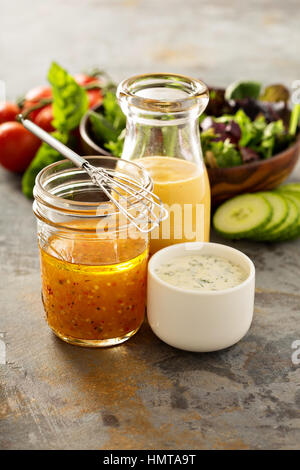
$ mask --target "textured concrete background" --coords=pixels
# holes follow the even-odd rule
[[[7,80],[9,96],[14,96],[45,80],[50,60],[55,59],[73,72],[94,65],[105,68],[117,81],[135,73],[154,71],[182,72],[201,77],[209,83],[221,85],[240,78],[283,81],[288,85],[299,76],[299,37],[300,9],[298,0],[251,0],[247,2],[239,0],[45,0],[2,0],[0,37],[1,79]]]
[[[254,323],[246,338],[233,348],[213,354],[192,354],[178,351],[160,342],[145,324],[140,333],[127,343],[115,349],[93,351],[81,349],[62,343],[51,334],[44,321],[40,295],[40,280],[34,220],[30,203],[20,194],[20,179],[0,170],[0,257],[1,269],[0,296],[0,332],[4,332],[8,363],[0,366],[0,449],[7,449],[135,449],[233,449],[300,448],[300,366],[293,365],[291,343],[300,337],[300,303],[299,286],[300,266],[299,241],[269,246],[263,244],[237,243],[233,244],[254,259],[257,270],[257,287]],[[55,59],[73,72],[96,65],[108,71],[117,80],[135,73],[151,71],[175,71],[201,77],[208,83],[221,85],[242,77],[260,79],[267,83],[282,81],[288,85],[300,78],[299,59],[299,34],[300,14],[299,1],[264,1],[134,0],[119,1],[39,0],[2,0],[1,5],[0,56],[1,60],[0,79],[5,80],[9,97],[16,97],[31,87],[44,82],[50,60]],[[293,174],[293,180],[300,180],[299,170]]]

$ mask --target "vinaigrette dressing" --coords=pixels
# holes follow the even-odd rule
[[[59,161],[43,169],[37,177],[34,192],[35,198],[33,209],[38,221],[38,239],[40,252],[42,287],[42,299],[48,324],[55,334],[63,340],[75,345],[98,348],[118,345],[127,340],[136,333],[143,322],[145,313],[146,282],[149,240],[149,233],[139,231],[108,198],[106,193],[96,186],[83,168],[75,167],[68,161]],[[95,167],[108,169],[117,177],[129,177],[147,190],[152,191],[152,182],[145,170],[134,164],[115,157],[88,157],[88,161]],[[133,212],[138,209],[140,201],[131,204]],[[141,217],[141,223],[147,223],[148,217]]]
[[[139,244],[139,240],[107,240],[91,241],[80,238],[64,239],[54,236],[49,242],[46,249],[40,248],[42,279],[42,296],[48,324],[59,337],[74,342],[74,340],[89,340],[102,341],[131,336],[140,326],[144,318],[146,283],[146,273],[148,253],[144,241]],[[123,261],[114,263],[116,248]],[[63,259],[56,258],[60,253]],[[139,252],[137,256],[133,255]]]

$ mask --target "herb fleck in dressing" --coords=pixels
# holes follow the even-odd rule
[[[159,278],[168,283],[174,286],[189,289],[205,291],[213,291],[222,290],[234,287],[242,283],[247,277],[247,273],[241,267],[222,257],[210,255],[185,255],[187,256],[176,257],[171,261],[160,266],[155,271]]]

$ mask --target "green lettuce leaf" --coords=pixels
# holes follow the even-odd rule
[[[125,129],[123,129],[123,130],[118,137],[116,141],[109,141],[105,146],[111,153],[113,155],[117,157],[121,157],[123,150],[124,143],[125,137]]]
[[[115,129],[111,122],[103,115],[92,111],[89,115],[89,119],[92,127],[92,130],[95,136],[100,137],[96,139],[99,142],[108,142],[117,140],[119,133],[117,129]]]
[[[78,126],[82,117],[88,108],[88,99],[86,91],[76,83],[75,79],[61,67],[57,63],[53,62],[48,73],[48,79],[52,87],[53,99],[53,111],[54,117],[53,124],[56,129],[63,133],[69,132]]]
[[[242,158],[239,152],[231,142],[227,139],[224,141],[216,141],[218,142],[211,141],[209,150],[206,151],[204,155],[205,160],[208,166],[214,167],[214,166],[222,168],[238,166],[243,163]],[[211,160],[213,157],[213,163]]]
[[[53,124],[57,131],[51,134],[65,144],[72,145],[72,139],[75,137],[70,132],[78,126],[82,117],[88,109],[88,99],[86,91],[76,83],[73,77],[69,74],[61,67],[57,63],[53,62],[50,68],[48,75],[49,82],[52,86],[53,100],[53,111],[54,117]],[[43,143],[37,152],[34,158],[24,174],[22,181],[22,188],[23,192],[28,198],[32,198],[35,181],[36,176],[44,167],[57,161],[63,158],[58,152],[45,143]]]
[[[34,158],[25,172],[22,179],[22,190],[25,196],[29,198],[33,198],[33,190],[37,174],[46,166],[51,164],[63,158],[58,152],[45,143],[43,143],[40,147],[36,154]],[[52,135],[66,145],[68,141],[68,135],[57,132],[53,132]]]
[[[126,118],[122,111],[115,94],[111,92],[107,92],[104,97],[103,101],[104,115],[106,119],[110,122],[116,131],[118,131],[118,135],[126,126]]]

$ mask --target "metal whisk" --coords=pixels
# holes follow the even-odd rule
[[[91,165],[88,161],[28,119],[24,119],[21,113],[18,118],[25,128],[56,150],[72,162],[76,166],[86,171],[94,184],[99,186],[105,194],[110,200],[126,217],[138,230],[144,233],[150,232],[162,222],[168,215],[168,213],[159,197],[141,185],[132,177],[119,174],[115,175],[113,171]],[[134,216],[129,212],[130,208],[134,208],[136,212]],[[137,207],[137,202],[142,206],[138,211]],[[112,193],[118,197],[118,201],[116,198]],[[121,204],[124,200],[124,205]]]

